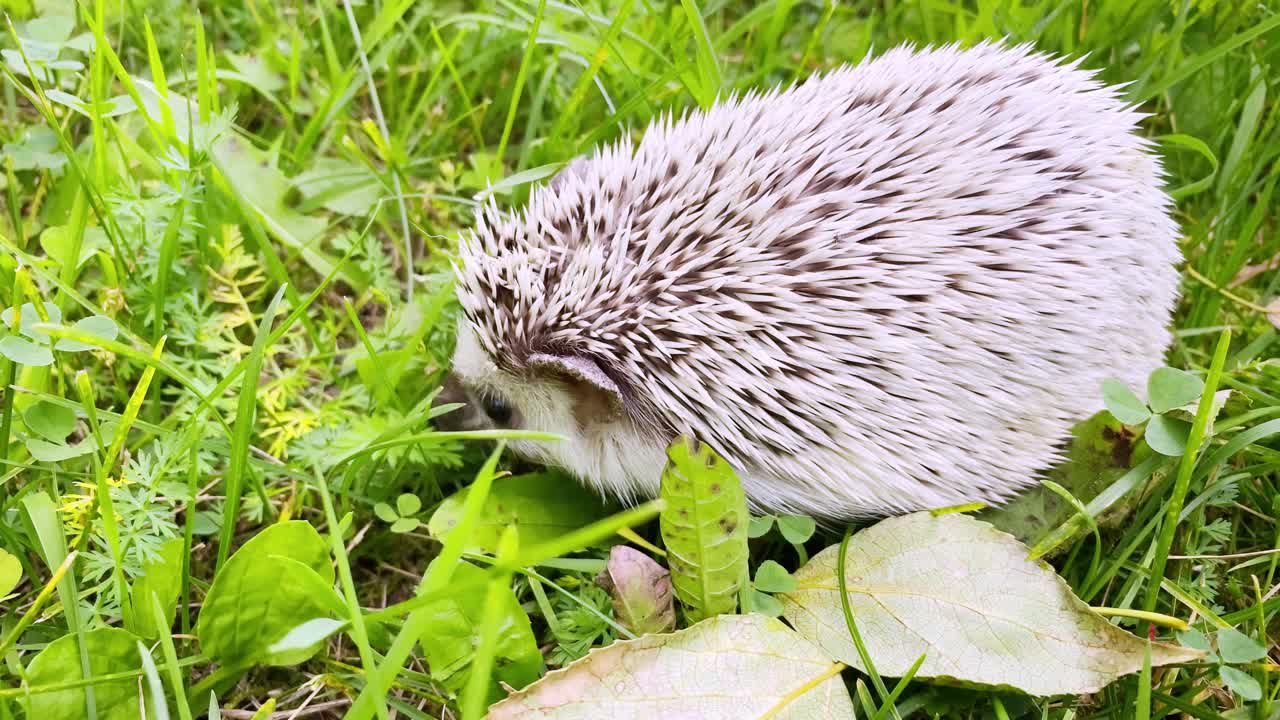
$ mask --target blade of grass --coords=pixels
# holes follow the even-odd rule
[[[524,53],[514,83],[502,134],[495,155],[499,162],[503,161],[514,124],[522,92],[526,81],[527,75],[537,43],[538,34],[546,9],[547,0],[538,0],[538,4],[530,24]]]
[[[224,478],[224,501],[222,526],[220,530],[216,568],[221,569],[229,555],[239,514],[244,477],[248,461],[250,438],[254,430],[260,374],[272,327],[286,288],[282,285],[272,299],[260,321],[254,343],[248,356],[245,371],[245,379],[240,388],[237,414],[231,440],[231,451],[227,472]]]
[[[852,613],[848,595],[846,571],[846,564],[848,544],[852,534],[852,525],[846,527],[838,552],[837,578],[841,599],[842,609],[848,631],[864,667],[882,701],[889,708],[890,716],[896,720],[901,720],[897,710],[892,705],[890,694],[882,678],[876,669],[874,663],[867,650]],[[883,712],[883,707],[876,713]]]
[[[463,720],[480,720],[484,714],[495,660],[498,633],[504,608],[503,592],[511,585],[512,573],[500,571],[492,574],[486,588],[480,626],[480,640],[472,660],[468,680],[463,690],[460,702]],[[497,554],[500,564],[508,564],[515,556],[518,551],[517,531],[515,526],[506,526],[500,540]]]
[[[166,665],[166,671],[180,720],[192,720],[193,716],[187,699],[181,671],[171,633],[171,628],[157,596],[153,593],[148,596],[156,628],[160,628],[160,642]],[[162,687],[156,695],[161,698],[164,696]]]
[[[358,57],[367,82],[370,99],[374,112],[375,120],[384,144],[390,144],[391,138],[383,112],[376,85],[368,60],[367,51],[373,46],[365,47],[361,38],[361,33],[349,0],[343,0],[343,4],[355,44]],[[398,207],[400,224],[403,237],[403,261],[405,269],[406,300],[412,303],[414,292],[413,251],[406,206],[400,178],[400,173],[393,155],[389,153],[384,159],[388,166]],[[407,9],[410,3],[402,2],[385,6],[376,19],[376,29],[382,32],[380,23],[394,24],[393,17],[397,17]],[[375,37],[375,41],[381,38],[380,34]]]
[[[141,695],[145,700],[143,711],[144,717],[151,718],[155,720],[169,720],[170,717],[162,680],[150,652],[142,642],[135,640],[136,648],[143,666],[143,673],[147,686],[147,693]]]
[[[21,635],[34,621],[49,599],[60,584],[64,576],[73,564],[77,554],[72,552],[65,556],[61,563],[55,568],[53,573],[30,606],[0,643],[0,657],[5,656],[10,649],[14,646]]]
[[[444,543],[439,554],[429,567],[419,588],[419,594],[430,593],[445,588],[462,556],[496,476],[496,467],[506,444],[500,440],[497,446],[477,475],[469,490],[459,522],[444,539]],[[366,720],[391,685],[392,680],[408,659],[410,653],[431,618],[421,611],[411,612],[387,653],[382,664],[367,674],[367,684],[356,700],[347,716],[348,720]]]
[[[37,491],[23,498],[22,505],[30,530],[30,535],[38,540],[40,554],[46,565],[52,571],[68,562],[68,558],[76,556],[75,552],[68,554],[65,535],[52,496],[45,492]],[[57,586],[57,591],[69,633],[76,635],[82,679],[91,679],[93,675],[89,662],[85,637],[85,626],[78,601],[79,593],[74,572],[64,572]],[[85,709],[88,717],[92,720],[97,717],[96,704],[92,687],[85,686]],[[86,531],[92,519],[86,518]]]
[[[1207,375],[1195,418],[1177,474],[1157,543],[1142,609],[1147,612],[1154,612],[1158,601],[1161,583],[1165,578],[1167,560],[1190,484],[1191,476],[1210,422],[1214,399],[1230,345],[1231,331],[1227,329],[1220,335],[1210,368]]]
[[[328,534],[332,553],[336,559],[338,572],[348,613],[348,625],[350,633],[358,648],[362,666],[367,676],[377,671],[376,657],[370,644],[364,614],[360,607],[348,556],[328,486],[328,482],[322,473],[316,470],[314,484],[321,497],[326,520],[329,530]],[[378,717],[384,720],[388,717],[386,703],[378,698],[374,698],[374,710]]]

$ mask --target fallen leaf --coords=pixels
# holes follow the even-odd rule
[[[698,718],[702,720],[748,720],[755,717],[776,720],[853,720],[854,708],[839,673],[843,666],[830,660],[822,650],[777,620],[754,614],[742,616],[718,615],[674,634],[647,635],[636,640],[618,641],[548,675],[490,708],[488,720],[515,720],[534,717],[543,720],[651,720],[655,718]]]
[[[882,676],[902,676],[923,653],[926,657],[916,676],[974,685],[1015,688],[1033,695],[1088,694],[1142,668],[1146,643],[1093,612],[1046,563],[1027,560],[1027,547],[990,525],[961,514],[935,515],[923,512],[882,521],[851,538],[845,567],[849,602],[869,654]],[[862,669],[862,664],[845,623],[836,572],[838,548],[829,546],[796,572],[797,590],[780,596],[785,606],[785,616],[798,632],[822,646],[832,657]],[[1202,652],[1156,642],[1151,647],[1152,666],[1197,660]]]

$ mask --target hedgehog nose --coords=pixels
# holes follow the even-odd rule
[[[465,416],[475,411],[469,406],[467,393],[456,375],[452,372],[447,375],[442,384],[442,388],[435,398],[433,404],[433,409],[448,404],[463,403],[464,407],[456,408],[434,418],[432,423],[438,430],[447,431],[459,431],[464,429],[467,424]]]

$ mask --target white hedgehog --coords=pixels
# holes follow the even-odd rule
[[[894,513],[974,501],[1000,502],[1027,486],[1054,460],[1073,423],[1101,409],[1100,383],[1110,375],[1137,386],[1161,361],[1178,286],[1176,228],[1149,143],[1134,132],[1142,116],[1086,71],[1023,48],[984,44],[972,49],[895,49],[874,60],[814,78],[790,89],[751,93],[649,128],[636,147],[622,141],[572,165],[533,195],[519,217],[506,217],[490,202],[462,246],[457,288],[463,310],[454,365],[455,381],[478,409],[467,423],[548,431],[567,437],[562,443],[513,442],[517,453],[569,470],[597,489],[629,501],[657,494],[667,442],[687,432],[715,447],[736,467],[754,508],[832,519]]]

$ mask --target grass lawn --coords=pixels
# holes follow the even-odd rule
[[[639,547],[661,539],[649,505],[629,513],[479,442],[434,433],[430,403],[452,356],[454,301],[449,260],[479,198],[515,208],[565,161],[669,111],[709,105],[718,94],[791,82],[904,42],[936,44],[1003,38],[1083,60],[1150,114],[1142,126],[1167,168],[1186,260],[1170,364],[1229,392],[1218,414],[1175,420],[1204,444],[1155,454],[1134,426],[1102,416],[1080,428],[1071,465],[1054,472],[1055,485],[992,517],[1040,550],[1076,596],[1130,632],[1163,640],[1212,650],[1196,662],[1135,670],[1095,693],[1032,697],[1004,688],[960,687],[843,670],[861,718],[1280,718],[1271,628],[1280,609],[1280,363],[1275,362],[1280,311],[1280,203],[1280,4],[1275,0],[854,0],[839,2],[699,0],[377,0],[267,3],[260,0],[0,0],[9,22],[0,34],[0,307],[0,386],[0,719],[479,717],[504,692],[633,633],[597,580],[620,527],[633,524]],[[790,518],[749,544],[757,590],[787,587],[788,575],[842,536]],[[716,672],[688,666],[692,686],[714,686]],[[503,533],[518,514],[521,534]]]

